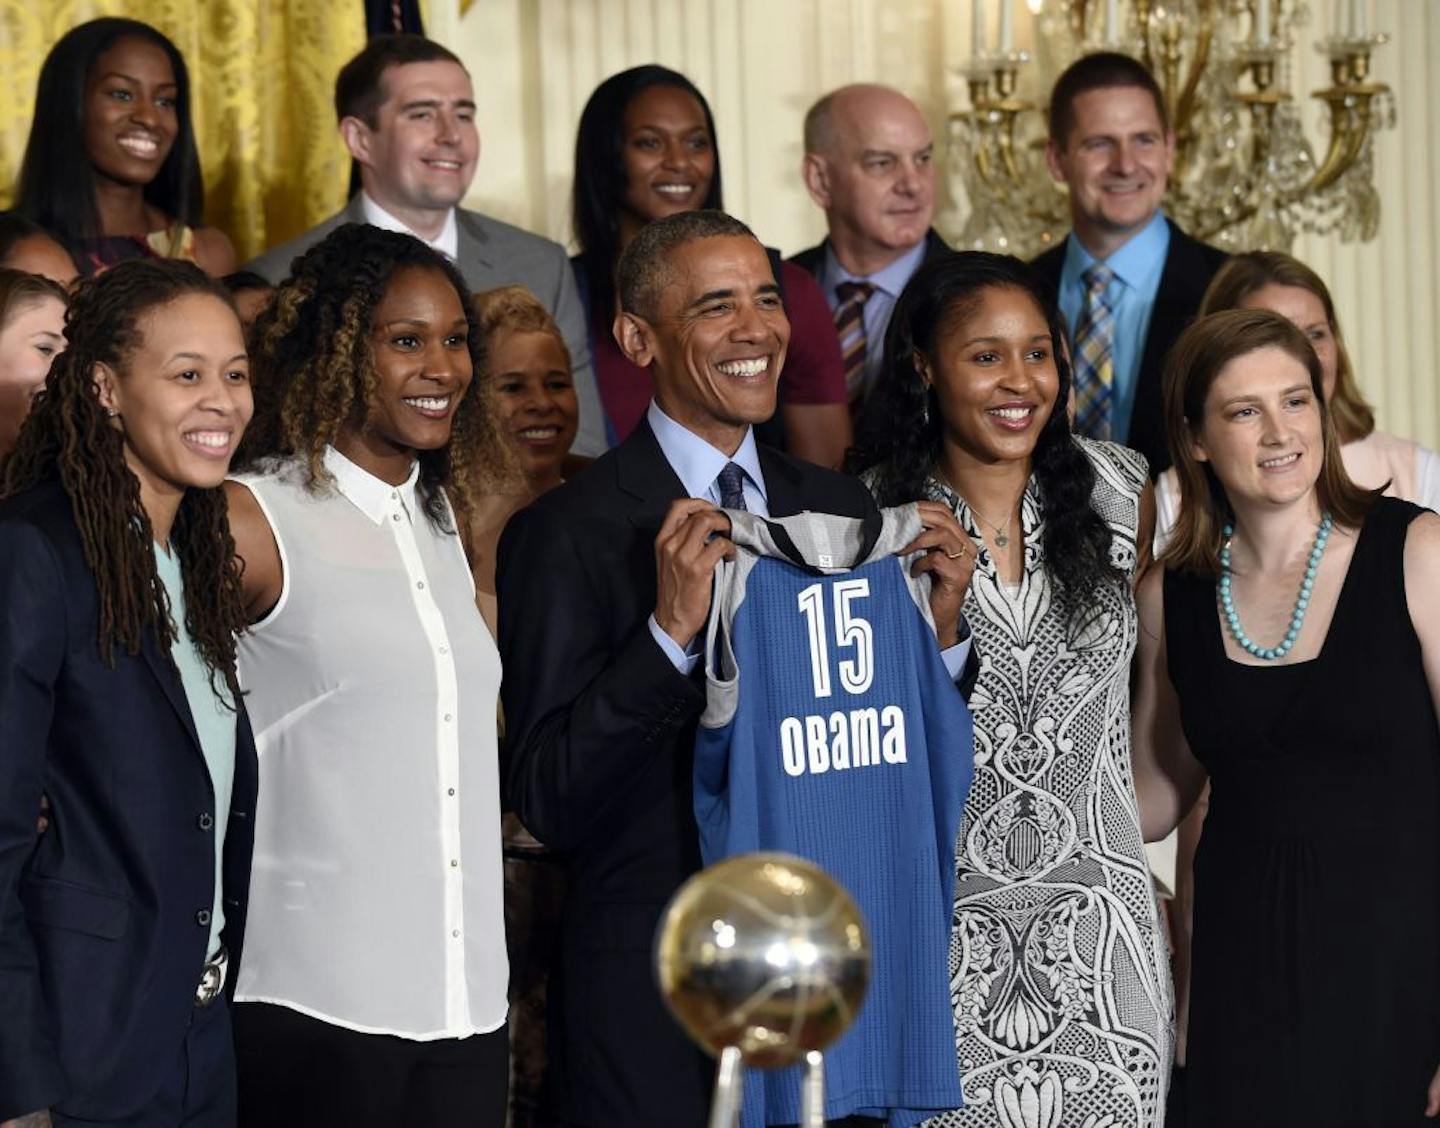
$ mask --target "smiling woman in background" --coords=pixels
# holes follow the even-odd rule
[[[573,193],[573,223],[581,252],[573,261],[590,332],[596,379],[605,412],[610,446],[624,440],[645,414],[653,390],[648,372],[626,360],[614,338],[615,304],[613,274],[621,253],[645,224],[665,216],[703,209],[723,210],[718,144],[711,109],[699,90],[683,74],[649,64],[613,75],[594,90],[582,113],[576,141]],[[839,341],[823,294],[811,274],[769,250],[769,257],[793,331],[780,379],[776,417],[757,428],[757,438],[817,464],[838,467],[852,436]]]
[[[64,322],[67,298],[64,291],[55,283],[40,276],[0,267],[0,461],[12,449],[35,395],[41,390],[54,358],[65,349]]]
[[[41,68],[33,120],[15,194],[15,209],[57,236],[85,276],[137,257],[161,257],[190,259],[214,276],[234,270],[235,253],[225,233],[203,224],[203,185],[192,123],[188,69],[175,44],[151,26],[134,20],[104,17],[76,26],[54,45]]]
[[[472,529],[474,534],[472,559],[481,609],[493,634],[497,627],[495,599],[495,551],[502,528],[515,511],[563,481],[563,464],[577,431],[579,409],[571,374],[569,354],[557,323],[536,297],[523,286],[507,286],[476,295],[474,301],[485,343],[486,369],[483,377],[495,406],[497,421],[518,454],[521,473],[515,492],[491,492],[477,501]]]

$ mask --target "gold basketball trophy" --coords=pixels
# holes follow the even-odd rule
[[[825,1128],[823,1051],[851,1025],[865,996],[870,972],[870,946],[862,915],[847,891],[821,868],[803,859],[783,853],[750,853],[721,861],[689,879],[674,895],[662,918],[656,944],[657,974],[662,997],[687,1034],[720,1061],[708,1128],[737,1128],[743,1099],[743,1067],[778,1068],[805,1061],[800,1128]]]

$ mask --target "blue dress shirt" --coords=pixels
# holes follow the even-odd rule
[[[707,500],[718,507],[720,503],[718,477],[727,463],[734,462],[745,472],[743,490],[747,511],[763,517],[769,517],[768,501],[753,428],[749,429],[734,455],[727,455],[672,419],[652,400],[647,411],[647,420],[666,460],[675,472],[688,496]],[[684,649],[660,627],[653,614],[647,620],[651,635],[677,670],[689,676],[700,658],[704,635],[703,630],[692,642],[690,652]],[[964,671],[971,644],[969,637],[940,652],[952,682]]]
[[[1071,232],[1069,236],[1059,284],[1059,306],[1072,339],[1084,305],[1085,289],[1081,276],[1093,265],[1101,260],[1115,273],[1104,295],[1116,318],[1112,346],[1112,398],[1111,439],[1123,443],[1127,439],[1135,401],[1144,346],[1170,242],[1170,231],[1163,212],[1157,212],[1148,224],[1105,260],[1095,259]]]
[[[865,387],[873,388],[883,366],[884,340],[894,306],[900,294],[924,259],[926,244],[923,240],[882,269],[868,276],[853,275],[839,263],[832,246],[827,239],[818,281],[833,315],[840,302],[835,287],[846,282],[865,282],[875,288],[861,309],[866,337]]]

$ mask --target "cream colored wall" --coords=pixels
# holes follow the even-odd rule
[[[568,205],[575,125],[589,92],[607,75],[642,62],[659,62],[685,72],[708,94],[717,119],[728,209],[747,220],[765,241],[791,253],[819,239],[825,226],[798,179],[801,123],[806,106],[822,91],[850,81],[877,80],[900,88],[922,105],[939,139],[953,83],[946,69],[969,51],[969,0],[476,0],[462,16],[455,0],[429,0],[429,31],[461,54],[476,80],[484,149],[470,204],[570,244]],[[1345,245],[1332,238],[1300,237],[1293,250],[1320,271],[1333,288],[1358,376],[1384,427],[1440,448],[1440,265],[1440,0],[1374,0],[1372,27],[1390,31],[1395,40],[1376,55],[1374,74],[1396,90],[1399,126],[1381,136],[1376,151],[1377,181],[1383,208],[1380,236],[1372,243]],[[1325,64],[1311,45],[1330,30],[1332,0],[1311,0],[1312,20],[1294,54],[1293,92],[1303,99],[1327,82]],[[1312,145],[1323,148],[1316,103],[1306,111]],[[942,190],[941,206],[965,207]],[[1016,31],[1024,39],[1026,18],[1021,14]]]

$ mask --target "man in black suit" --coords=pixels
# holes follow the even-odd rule
[[[1035,259],[1033,266],[1053,289],[1075,345],[1077,432],[1128,444],[1148,457],[1152,478],[1170,465],[1161,412],[1162,365],[1172,343],[1197,311],[1207,285],[1225,258],[1224,252],[1193,239],[1163,215],[1161,205],[1174,160],[1175,138],[1167,119],[1163,96],[1152,75],[1133,57],[1108,52],[1082,57],[1060,76],[1051,95],[1047,159],[1052,175],[1068,187],[1073,229],[1065,241]]]
[[[716,562],[734,552],[717,504],[780,516],[809,510],[863,517],[874,505],[860,482],[756,445],[751,427],[774,412],[776,386],[790,332],[765,250],[744,225],[721,213],[701,210],[649,223],[621,257],[616,335],[628,358],[651,371],[656,394],[645,420],[622,445],[512,519],[500,542],[497,576],[511,798],[528,829],[567,856],[569,877],[558,970],[550,985],[550,1098],[562,1124],[598,1128],[704,1124],[713,1067],[667,1015],[655,984],[651,951],[662,908],[683,880],[701,867],[692,792],[694,734],[705,696],[695,672]],[[932,610],[951,671],[970,656],[959,612],[970,571],[963,534],[948,511],[927,518],[932,527],[909,548],[931,550],[916,566],[933,572]]]
[[[884,86],[859,83],[830,92],[814,103],[805,117],[803,177],[812,199],[825,211],[828,233],[824,242],[799,253],[791,260],[817,277],[834,316],[843,354],[852,411],[856,412],[881,375],[884,336],[895,301],[921,263],[950,250],[930,225],[934,209],[934,146],[928,125],[917,106],[900,92]]]

